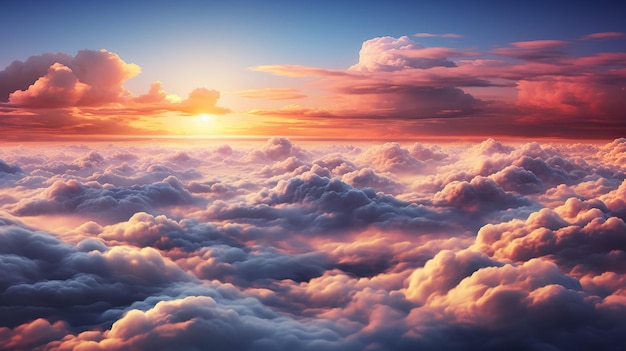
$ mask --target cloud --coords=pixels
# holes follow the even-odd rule
[[[41,108],[68,107],[84,105],[97,105],[122,101],[128,93],[121,83],[138,74],[140,70],[137,65],[124,63],[116,54],[104,50],[98,51],[80,50],[67,66],[61,63],[53,63],[48,69],[47,74],[38,79],[26,90],[16,90],[9,95],[9,102],[22,107],[36,107]]]
[[[445,48],[426,48],[403,35],[399,38],[381,37],[365,41],[359,54],[359,62],[346,70],[333,70],[293,65],[258,66],[255,70],[293,77],[318,77],[327,88],[342,98],[342,103],[328,108],[291,106],[272,110],[256,109],[249,112],[251,114],[269,116],[287,116],[298,119],[313,117],[334,120],[338,118],[354,119],[358,118],[379,119],[388,118],[406,120],[431,118],[435,119],[473,115],[484,107],[484,102],[459,88],[467,86],[489,86],[496,83],[463,73],[449,57],[465,57],[478,55],[474,52]]]
[[[443,206],[449,206],[471,214],[479,214],[493,210],[502,210],[530,205],[530,201],[524,197],[511,193],[505,192],[502,188],[498,187],[494,181],[488,178],[477,176],[469,182],[465,181],[454,181],[448,184],[439,192],[434,195],[434,203]]]
[[[88,213],[95,214],[102,213],[102,218],[120,219],[127,218],[133,213],[143,211],[154,212],[153,206],[168,206],[193,203],[193,197],[176,177],[170,176],[162,181],[148,185],[136,186],[128,188],[118,188],[110,186],[103,186],[96,182],[82,183],[76,180],[62,181],[57,181],[46,190],[39,199],[24,200],[18,203],[13,210],[13,213],[22,216],[34,216],[46,214],[77,213],[75,214]]]
[[[160,291],[169,283],[177,281],[192,281],[191,277],[185,274],[180,268],[161,256],[156,250],[150,248],[134,249],[123,247],[108,248],[97,240],[89,239],[76,246],[62,241],[50,234],[26,228],[19,224],[2,218],[1,236],[4,249],[0,253],[1,265],[12,273],[3,276],[0,282],[2,288],[1,325],[12,327],[40,317],[60,319],[71,325],[93,325],[110,322],[102,313],[144,298]]]
[[[517,102],[521,105],[553,110],[566,115],[594,114],[603,117],[607,116],[611,117],[626,107],[622,100],[626,96],[624,91],[617,86],[603,82],[598,79],[590,78],[556,78],[539,81],[531,81],[523,80],[518,82],[519,92]]]
[[[366,72],[389,71],[401,70],[408,68],[416,68],[425,69],[438,66],[450,67],[454,66],[454,63],[444,58],[430,57],[427,55],[415,55],[416,50],[418,52],[425,47],[405,36],[399,38],[387,37],[376,38],[364,42],[359,53],[359,63],[350,67],[350,70]]]
[[[397,193],[401,187],[401,185],[392,179],[378,174],[371,168],[363,168],[359,170],[347,173],[342,176],[342,181],[357,188],[372,188],[378,191],[388,193]]]
[[[458,34],[450,33],[438,34],[428,33],[420,32],[422,33],[418,33],[414,34],[415,37],[428,38],[434,37],[449,38],[462,38],[463,36]]]
[[[594,33],[582,36],[580,39],[582,40],[603,39],[621,39],[626,38],[626,33],[620,32],[597,32],[599,33]]]
[[[620,117],[626,108],[623,88],[625,77],[624,53],[608,49],[598,52],[587,52],[583,40],[528,40],[509,43],[484,52],[456,47],[428,47],[412,39],[433,37],[458,38],[456,34],[417,33],[413,36],[376,37],[363,41],[357,60],[344,69],[303,66],[298,64],[255,66],[252,70],[288,77],[309,77],[297,87],[246,89],[227,93],[255,100],[247,118],[262,116],[256,122],[238,129],[238,133],[262,135],[288,134],[303,136],[339,136],[384,138],[400,135],[407,138],[417,135],[529,136],[610,139],[622,137],[624,124]],[[12,63],[0,72],[0,133],[8,140],[31,140],[35,138],[81,138],[97,136],[184,134],[197,133],[190,125],[175,122],[175,118],[201,114],[225,115],[234,111],[219,104],[220,92],[209,88],[194,88],[186,98],[167,93],[160,82],[154,82],[146,93],[134,95],[123,85],[140,72],[139,65],[126,62],[115,53],[104,50],[81,50],[75,55],[47,53]],[[622,32],[601,32],[587,35],[583,39],[621,38]],[[298,99],[299,105],[276,106],[277,101],[284,101]]]
[[[365,165],[372,165],[377,169],[384,172],[389,171],[396,173],[397,172],[418,172],[425,164],[412,156],[409,150],[403,148],[397,143],[386,143],[379,146],[374,146],[365,151],[356,159],[357,163]]]
[[[266,89],[247,90],[243,90],[230,93],[235,94],[247,98],[257,99],[259,98],[273,100],[284,100],[301,99],[307,97],[307,95],[303,94],[300,90],[292,88],[264,88]]]
[[[14,61],[2,71],[0,71],[0,102],[8,102],[10,94],[18,90],[25,91],[40,78],[45,76],[51,66],[56,63],[68,66],[72,60],[72,56],[66,54],[60,53],[55,54],[51,53],[30,57],[24,62],[18,60]]]
[[[15,174],[19,172],[21,172],[21,170],[19,166],[11,166],[6,163],[2,160],[0,158],[0,175],[7,174]]]
[[[67,107],[74,106],[82,97],[88,88],[88,85],[80,82],[73,73],[70,68],[59,63],[56,63],[50,66],[46,75],[39,79],[25,91],[15,91],[9,95],[9,101],[14,104],[33,107]]]
[[[324,106],[291,105],[273,109],[259,108],[249,111],[252,115],[285,118],[298,122],[298,128],[316,129],[318,124],[343,119],[360,121],[367,133],[383,138],[389,135],[446,135],[469,134],[484,136],[493,135],[544,136],[568,138],[617,138],[624,129],[623,121],[618,117],[626,108],[623,87],[624,75],[622,54],[617,52],[602,52],[580,55],[574,54],[580,42],[560,40],[533,40],[514,42],[484,53],[445,47],[425,47],[405,36],[397,37],[377,37],[363,42],[358,62],[344,70],[294,65],[265,65],[253,69],[289,77],[311,77],[316,87],[322,87],[333,95],[332,104]],[[394,129],[378,121],[391,118],[401,127]],[[500,96],[492,95],[494,91],[508,92]],[[584,127],[593,122],[594,130]],[[455,118],[459,121],[445,121],[444,118]]]
[[[439,142],[420,141],[339,143],[273,137],[266,140],[225,141],[214,143],[108,143],[35,145],[6,143],[0,150],[0,274],[0,350],[70,350],[79,348],[104,350],[163,349],[197,350],[210,345],[215,349],[272,350],[541,349],[575,349],[585,344],[606,350],[624,343],[626,272],[623,266],[626,252],[624,138],[605,143],[527,142],[498,140]]]
[[[25,130],[41,135],[90,135],[94,134],[109,135],[131,135],[168,133],[163,129],[159,129],[160,124],[152,120],[150,124],[141,123],[147,115],[159,117],[173,113],[185,115],[206,113],[219,115],[230,113],[230,109],[218,106],[217,101],[221,94],[217,91],[199,87],[191,92],[186,100],[164,91],[160,82],[153,83],[146,94],[135,96],[123,86],[126,81],[140,73],[140,68],[137,64],[127,63],[116,54],[103,49],[98,51],[94,50],[81,50],[74,56],[66,54],[46,54],[31,57],[24,62],[16,61],[0,72],[1,81],[0,90],[0,103],[4,109],[0,123],[7,138],[33,138]]]
[[[107,102],[116,102],[127,98],[129,93],[122,85],[125,81],[135,76],[140,73],[140,66],[133,64],[129,64],[123,61],[117,54],[109,52],[105,50],[96,51],[90,50],[80,50],[75,56],[72,62],[72,68],[76,73],[77,78],[82,82],[88,85],[90,88],[82,98],[81,104],[92,105],[101,104]]]
[[[215,106],[221,94],[215,90],[211,90],[204,88],[198,88],[189,93],[188,99],[183,102],[181,110],[190,114],[202,114],[200,113],[216,114],[220,115],[228,113],[231,111],[226,108]]]
[[[564,58],[567,54],[558,48],[568,45],[568,41],[556,40],[534,40],[532,41],[526,41],[510,43],[510,47],[493,49],[492,53],[499,55],[511,57],[527,61],[546,62],[546,63],[557,62],[560,58]]]

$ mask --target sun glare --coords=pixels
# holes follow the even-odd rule
[[[212,120],[212,116],[208,114],[199,114],[198,116],[201,121],[204,122],[208,122]]]

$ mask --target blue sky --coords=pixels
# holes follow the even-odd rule
[[[127,61],[139,64],[144,73],[128,84],[135,90],[155,79],[170,83],[178,90],[174,77],[162,77],[162,65],[181,65],[183,73],[189,65],[199,68],[201,78],[209,78],[214,71],[232,70],[234,74],[249,66],[265,64],[298,64],[332,68],[345,68],[358,60],[358,51],[363,41],[376,37],[409,35],[420,32],[439,33],[457,33],[465,37],[461,39],[420,38],[420,42],[433,46],[444,45],[485,50],[515,41],[545,39],[573,39],[592,32],[625,31],[624,16],[626,5],[617,1],[572,2],[552,1],[503,2],[499,1],[348,1],[336,2],[272,1],[109,1],[96,2],[76,1],[15,1],[3,3],[0,30],[5,34],[0,39],[0,66],[7,66],[11,61],[46,52],[64,52],[72,54],[81,49],[106,49],[116,53]],[[209,82],[221,87],[230,88],[227,82]]]

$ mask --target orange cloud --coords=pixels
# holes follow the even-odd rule
[[[237,91],[231,93],[247,98],[258,98],[274,100],[284,100],[299,99],[307,97],[307,96],[297,89],[289,88],[264,88],[266,89],[245,90]]]
[[[360,51],[358,63],[345,70],[329,69],[292,65],[259,66],[253,69],[281,76],[296,77],[314,77],[313,83],[333,94],[333,105],[304,107],[292,106],[271,110],[255,109],[250,114],[267,116],[288,117],[292,120],[309,120],[313,118],[340,125],[339,119],[391,119],[407,135],[413,133],[457,135],[461,134],[498,135],[543,135],[597,138],[602,136],[614,138],[624,133],[624,125],[620,118],[626,110],[624,83],[626,79],[626,67],[623,52],[600,52],[578,58],[567,50],[576,43],[562,40],[537,40],[513,42],[507,46],[482,54],[471,51],[440,47],[427,48],[404,36],[399,38],[381,37],[365,41]],[[508,90],[506,99],[480,96],[481,88]],[[359,126],[374,134],[374,122]],[[501,59],[479,57],[496,54],[505,58]],[[584,124],[590,121],[594,123],[593,132]]]
[[[216,106],[217,101],[221,94],[215,90],[211,90],[204,88],[197,88],[188,95],[188,99],[182,102],[179,110],[191,114],[199,114],[204,113],[221,115],[230,112],[230,110],[222,107]]]
[[[80,50],[74,58],[66,64],[55,62],[49,67],[46,75],[39,78],[27,90],[16,90],[9,95],[9,102],[24,107],[33,107],[42,108],[49,107],[96,106],[109,103],[125,102],[131,94],[122,86],[126,80],[135,76],[141,71],[138,65],[125,63],[118,55],[104,50],[97,51],[89,50]]]
[[[201,88],[193,90],[185,100],[175,95],[167,94],[159,82],[153,83],[146,94],[134,96],[123,86],[126,81],[140,73],[140,66],[127,63],[116,54],[105,50],[81,50],[74,56],[63,54],[47,54],[32,57],[24,62],[16,61],[0,73],[0,94],[6,92],[6,103],[0,103],[2,117],[0,121],[1,133],[9,138],[29,139],[25,133],[68,135],[85,134],[142,134],[167,133],[159,125],[158,120],[152,119],[149,125],[141,122],[145,116],[162,116],[168,114],[190,115],[203,113],[216,114],[226,114],[231,110],[216,105],[220,95],[218,91]],[[0,95],[0,102],[4,98]]]
[[[462,38],[463,36],[458,34],[452,33],[437,34],[420,32],[413,35],[416,37],[425,38],[439,37],[444,38]]]
[[[54,63],[48,70],[47,74],[39,79],[25,91],[21,90],[17,90],[9,95],[9,102],[19,106],[42,108],[67,107],[76,105],[88,90],[90,86],[79,81],[70,68],[60,63]]]

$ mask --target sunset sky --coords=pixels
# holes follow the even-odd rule
[[[0,8],[0,351],[499,351],[624,350],[626,340],[626,1],[263,1],[20,1],[1,2]]]
[[[153,1],[61,2],[21,1],[3,4],[0,25],[0,68],[0,132],[5,139],[23,140],[125,135],[274,136],[330,138],[376,138],[389,140],[419,136],[483,136],[609,139],[624,135],[626,103],[626,27],[623,17],[626,6],[616,1],[581,2],[533,1],[511,4],[494,1],[464,2],[410,2],[350,1],[322,4],[287,1]]]

